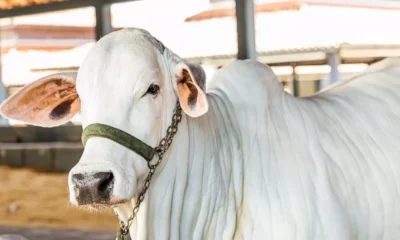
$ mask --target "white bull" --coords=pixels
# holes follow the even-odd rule
[[[123,130],[152,146],[156,146],[170,124],[172,113],[178,99],[185,113],[171,146],[157,170],[145,199],[130,229],[132,239],[204,239],[335,240],[400,239],[400,59],[387,59],[371,66],[362,74],[311,97],[297,98],[286,93],[269,67],[254,61],[236,61],[221,69],[206,86],[204,73],[200,66],[189,63],[180,58],[145,31],[138,29],[126,29],[109,34],[96,43],[80,67],[75,84],[74,74],[57,74],[37,80],[9,98],[1,107],[1,113],[8,118],[24,121],[34,125],[49,127],[64,123],[81,110],[83,128],[92,123],[103,123]],[[129,217],[148,170],[147,164],[140,156],[115,142],[104,138],[90,138],[79,162],[69,173],[70,200],[73,204],[98,208],[115,204],[120,218],[124,221]]]

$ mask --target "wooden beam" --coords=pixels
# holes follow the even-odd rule
[[[137,1],[139,0],[67,0],[69,1],[57,2],[53,2],[45,4],[26,6],[28,7],[21,7],[4,10],[0,10],[0,18],[7,18],[20,16],[27,15],[38,14],[42,13],[58,11],[79,8],[88,7],[92,6],[110,4],[124,2]]]

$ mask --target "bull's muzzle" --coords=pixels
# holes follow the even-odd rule
[[[109,203],[114,183],[114,177],[112,172],[99,172],[94,174],[76,174],[72,175],[72,181],[76,199],[79,205],[93,204],[94,203],[104,204]]]

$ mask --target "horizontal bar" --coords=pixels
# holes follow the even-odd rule
[[[45,150],[46,149],[83,149],[83,146],[81,142],[50,142],[44,143],[33,142],[29,143],[1,143],[0,146],[0,151],[3,150],[16,150],[31,149],[29,150],[41,149]]]
[[[137,0],[67,0],[69,1],[57,2],[53,2],[45,4],[41,4],[24,7],[18,7],[10,9],[4,10],[0,10],[0,19],[3,18],[15,17],[27,15],[37,14],[49,12],[65,10],[77,8],[88,7],[97,5],[118,3],[122,2],[139,1]]]

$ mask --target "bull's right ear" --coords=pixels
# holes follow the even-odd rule
[[[80,111],[80,100],[75,87],[76,75],[75,71],[68,73],[62,73],[50,75],[37,80],[25,86],[20,90],[11,96],[0,105],[0,114],[9,119],[21,121],[31,125],[46,127],[52,127],[60,125],[70,120],[74,115]]]
[[[183,111],[187,114],[192,117],[198,117],[204,115],[208,110],[208,103],[205,91],[206,89],[206,76],[203,68],[199,65],[192,64],[182,61],[177,63],[174,70],[174,75],[176,79],[177,86],[177,90],[179,101]]]

